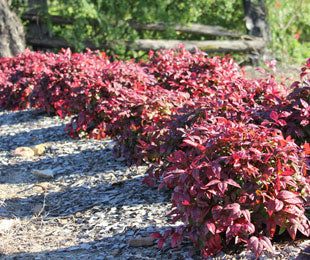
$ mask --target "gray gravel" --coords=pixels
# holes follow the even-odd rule
[[[0,259],[189,259],[201,259],[197,254],[188,258],[188,252],[192,246],[188,241],[184,241],[181,248],[171,248],[167,242],[163,250],[158,250],[156,245],[137,247],[130,246],[129,241],[134,238],[146,237],[156,230],[160,232],[172,227],[166,214],[171,210],[169,191],[161,192],[149,188],[141,184],[147,166],[135,167],[128,167],[121,159],[115,160],[112,154],[114,144],[113,140],[72,140],[64,132],[65,124],[69,122],[69,118],[63,120],[59,118],[40,114],[33,110],[17,112],[0,111],[0,219]],[[299,254],[300,250],[310,245],[309,239],[295,242],[283,242],[274,244],[277,254],[273,256],[264,254],[258,259],[294,259]],[[26,159],[12,156],[12,151],[21,146],[31,146],[42,143],[46,143],[47,150],[44,154]],[[239,250],[238,254],[230,254],[222,252],[211,259],[254,259],[254,255],[245,250]],[[55,172],[54,178],[47,180],[36,177],[30,172],[34,169],[40,170],[51,169]],[[12,220],[13,225],[5,229],[1,230],[1,220]],[[39,213],[33,210],[39,206]],[[177,223],[172,226],[176,226],[182,223]]]

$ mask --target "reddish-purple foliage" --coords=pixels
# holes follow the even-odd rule
[[[310,236],[310,222],[304,214],[304,207],[310,192],[310,184],[306,172],[308,168],[304,150],[300,148],[289,138],[284,139],[280,131],[262,126],[232,122],[224,118],[215,118],[204,123],[192,125],[189,129],[184,129],[184,139],[178,150],[173,153],[168,159],[169,163],[163,175],[165,185],[174,187],[172,198],[174,221],[181,219],[185,224],[184,228],[192,241],[201,249],[205,257],[218,253],[221,248],[229,243],[232,238],[236,238],[235,243],[243,242],[247,243],[249,248],[258,256],[263,249],[272,251],[271,243],[267,237],[273,237],[277,226],[286,229],[294,240],[297,230],[306,235]],[[310,152],[309,148],[305,147],[306,153]]]
[[[99,139],[109,135],[117,141],[116,154],[126,157],[128,162],[139,164],[146,162],[151,165],[144,182],[153,185],[155,180],[173,189],[172,199],[174,220],[182,220],[185,225],[153,236],[159,239],[159,248],[169,237],[173,247],[181,244],[184,235],[188,235],[204,257],[215,254],[235,237],[235,243],[245,242],[258,258],[262,250],[273,251],[270,240],[278,229],[287,231],[294,240],[297,231],[309,236],[309,220],[304,216],[305,206],[310,200],[310,180],[308,172],[310,145],[304,142],[309,140],[310,134],[308,129],[310,93],[309,81],[306,76],[309,72],[310,58],[302,69],[301,82],[295,82],[289,90],[271,75],[256,79],[248,79],[231,57],[207,57],[201,50],[192,53],[181,47],[176,49],[151,52],[148,60],[143,62],[125,61],[110,62],[104,53],[90,51],[72,54],[70,50],[63,50],[57,54],[44,54],[26,50],[24,54],[11,58],[2,58],[0,65],[0,107],[14,110],[27,108],[31,106],[60,116],[75,115],[66,129],[71,137],[86,136]],[[268,65],[274,70],[274,61]]]
[[[310,132],[309,128],[310,122],[310,83],[308,75],[310,72],[310,57],[304,66],[301,70],[300,79],[301,77],[301,82],[296,81],[292,84],[291,88],[291,92],[287,98],[287,103],[282,106],[280,110],[285,111],[284,119],[287,122],[281,130],[287,135],[292,135],[296,140],[299,145],[309,140],[310,136]]]
[[[26,49],[24,53],[16,56],[12,58],[4,57],[0,59],[0,107],[7,109],[16,110],[25,109],[30,107],[29,96],[32,92],[37,80],[41,77],[42,73],[48,71],[50,65],[54,62],[51,54],[45,54],[38,52],[34,52]]]
[[[66,49],[53,56],[54,63],[50,65],[49,70],[42,75],[35,86],[31,95],[32,106],[40,108],[49,113],[56,113],[62,118],[68,115],[76,114],[86,109],[91,104],[91,97],[98,87],[100,88],[103,84],[101,77],[102,72],[110,63],[103,54],[103,56],[98,52],[93,52],[89,50],[85,54],[81,53],[71,53],[70,49]]]
[[[141,121],[141,115],[145,103],[151,105],[156,99],[156,92],[160,92],[160,88],[154,88],[156,80],[150,75],[146,73],[142,67],[132,61],[118,61],[106,65],[99,73],[100,84],[90,85],[87,89],[88,94],[87,98],[88,102],[88,106],[81,110],[79,114],[73,119],[67,129],[72,137],[77,136],[83,132],[93,138],[103,138],[108,134],[112,136],[122,133],[122,127],[130,127],[132,123],[129,121],[134,117]]]

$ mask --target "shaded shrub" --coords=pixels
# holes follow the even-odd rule
[[[281,231],[286,230],[294,240],[297,230],[309,237],[310,223],[304,214],[306,202],[309,198],[310,190],[309,176],[307,175],[308,165],[306,154],[310,154],[309,145],[305,145],[302,150],[289,138],[284,139],[280,131],[278,130],[252,124],[235,123],[224,118],[215,118],[207,122],[200,124],[195,124],[188,129],[184,129],[184,139],[178,150],[168,157],[169,162],[163,175],[163,184],[174,188],[172,199],[174,221],[181,219],[184,223],[184,226],[161,235],[157,233],[153,236],[160,238],[160,246],[169,236],[172,240],[172,246],[180,245],[184,231],[206,257],[217,253],[235,237],[235,243],[245,242],[258,258],[263,249],[273,252],[269,237],[274,237],[277,225]]]
[[[53,55],[30,51],[27,48],[23,54],[19,54],[12,58],[4,57],[0,59],[0,72],[1,70],[0,79],[0,107],[7,109],[14,110],[19,110],[29,108],[30,106],[29,96],[32,92],[35,86],[37,81],[43,74],[49,70],[49,66],[54,63]]]

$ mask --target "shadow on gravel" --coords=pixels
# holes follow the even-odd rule
[[[43,128],[32,130],[28,132],[22,132],[18,134],[14,135],[4,136],[0,136],[1,141],[0,151],[5,149],[5,151],[12,151],[20,146],[30,146],[42,143],[49,142],[57,141],[72,140],[64,131],[66,124],[62,124],[62,125]]]
[[[23,183],[26,184],[36,183],[46,181],[45,179],[34,176],[31,171],[34,169],[39,170],[51,169],[54,170],[54,179],[60,178],[68,174],[80,175],[91,171],[94,172],[99,172],[111,170],[115,170],[117,166],[121,166],[121,163],[114,160],[112,152],[110,148],[106,148],[98,150],[88,148],[84,150],[75,150],[70,154],[58,156],[53,153],[59,153],[58,149],[54,151],[52,146],[44,156],[51,156],[51,158],[32,157],[35,161],[22,161],[17,163],[4,165],[5,164],[0,165],[0,170],[2,174],[0,177],[0,183],[11,184]],[[74,142],[71,138],[67,140]],[[49,138],[44,137],[44,141]]]
[[[5,112],[5,114],[1,115],[0,116],[0,126],[3,125],[9,125],[13,124],[29,122],[36,121],[41,117],[44,116],[48,116],[48,114],[44,112],[40,112],[39,110],[32,109],[30,110],[12,111],[4,110],[0,110],[0,112]]]
[[[2,166],[1,172],[6,173],[0,177],[0,181],[9,184],[17,183],[17,179],[23,184],[27,184],[29,190],[33,189],[30,184],[35,184],[46,180],[38,178],[31,173],[31,169],[58,169],[54,178],[49,183],[57,185],[62,189],[66,189],[55,192],[47,192],[45,199],[45,211],[49,217],[66,216],[73,215],[78,212],[82,212],[96,205],[103,205],[106,207],[140,204],[154,201],[161,202],[162,199],[155,190],[150,190],[146,185],[142,185],[143,175],[137,176],[136,172],[128,173],[123,173],[127,168],[125,164],[114,160],[111,150],[107,148],[95,151],[91,149],[86,149],[75,154],[53,158],[47,158],[34,162],[22,162],[18,164]],[[5,201],[6,207],[0,207],[0,217],[12,217],[29,218],[33,216],[33,209],[36,204],[44,202],[44,195],[40,194],[24,198],[19,198],[9,199]],[[28,191],[29,195],[35,192]],[[20,178],[21,174],[25,177]]]
[[[129,241],[134,238],[150,236],[151,233],[156,232],[161,232],[169,229],[169,226],[163,226],[162,228],[150,230],[149,228],[140,228],[134,232],[130,230],[118,233],[114,236],[86,243],[83,243],[68,247],[52,250],[47,250],[31,253],[27,252],[23,252],[11,254],[0,255],[1,259],[9,260],[10,259],[19,259],[28,260],[33,259],[44,260],[48,259],[52,260],[57,259],[75,259],[84,260],[94,259],[98,260],[111,259],[121,260],[128,259],[147,259],[151,260],[168,259],[186,259],[188,252],[192,247],[192,244],[185,238],[180,248],[171,248],[169,241],[165,244],[162,250],[159,250],[157,246],[157,241],[155,240],[153,244],[149,246],[135,247],[131,247]],[[201,259],[198,255],[194,255],[191,259],[196,260]]]
[[[11,218],[19,218],[28,219],[34,216],[34,207],[38,204],[45,204],[45,208],[41,215],[46,219],[58,217],[65,217],[74,215],[79,212],[82,213],[98,205],[101,211],[108,211],[113,207],[120,208],[124,206],[136,206],[134,205],[168,202],[170,197],[169,191],[162,192],[158,193],[156,189],[151,189],[145,185],[142,184],[143,177],[135,177],[137,178],[128,179],[124,181],[119,181],[112,183],[106,181],[90,187],[86,185],[77,187],[67,187],[64,191],[52,192],[45,194],[41,194],[24,198],[16,198],[5,200],[5,206],[0,207],[0,217]]]

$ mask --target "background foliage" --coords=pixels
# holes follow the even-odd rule
[[[271,47],[273,52],[278,59],[284,63],[299,63],[304,62],[306,58],[310,57],[310,27],[309,23],[310,15],[310,0],[304,0],[293,1],[289,0],[267,0],[268,12],[268,19],[271,31],[272,37]]]
[[[209,25],[219,25],[223,27],[245,33],[244,14],[241,0],[193,0],[189,5],[187,0],[146,0],[142,1],[128,0],[82,0],[78,1],[72,0],[48,0],[49,14],[63,16],[75,21],[73,25],[51,25],[53,37],[63,37],[75,46],[76,52],[85,49],[84,40],[91,39],[99,47],[104,46],[106,52],[110,55],[116,54],[122,58],[136,58],[144,53],[132,51],[125,47],[124,41],[132,42],[136,39],[152,38],[150,39],[211,40],[216,38],[213,36],[207,36],[193,35],[177,32],[171,29],[164,32],[136,31],[129,26],[130,22],[148,23],[157,22],[189,24],[198,23]],[[286,63],[300,63],[310,56],[310,26],[307,22],[310,18],[310,0],[300,0],[296,1],[286,0],[266,0],[269,24],[271,29],[272,41],[270,45],[271,51],[279,61]],[[12,0],[12,7],[20,14],[26,10],[27,0]]]

